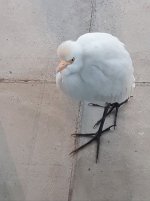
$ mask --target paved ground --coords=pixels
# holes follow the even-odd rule
[[[0,22],[1,26],[0,33],[0,114],[0,201],[114,201],[149,201],[150,193],[149,187],[150,185],[150,150],[149,146],[150,142],[150,126],[149,122],[150,104],[150,80],[149,76],[150,72],[149,64],[150,42],[149,38],[150,32],[150,26],[149,22],[150,14],[150,2],[146,0],[139,1],[135,0],[111,0],[97,1],[99,0],[84,1],[62,0],[12,0],[8,1],[4,0],[0,0]],[[102,112],[89,107],[85,104],[79,109],[78,103],[74,103],[69,99],[62,95],[56,88],[55,83],[54,70],[57,63],[56,50],[59,43],[66,39],[76,39],[79,35],[91,31],[100,31],[112,33],[120,38],[127,46],[133,59],[137,84],[134,97],[127,105],[122,108],[119,114],[118,126],[115,132],[113,131],[103,137],[101,145],[99,164],[95,164],[95,149],[94,144],[83,151],[74,158],[69,158],[68,153],[74,148],[74,140],[70,136],[71,133],[81,128],[82,132],[89,131],[94,123]],[[79,125],[80,116],[82,116],[82,126]],[[83,140],[77,143],[83,143]]]

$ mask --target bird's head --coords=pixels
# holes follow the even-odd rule
[[[81,66],[82,66],[82,53],[81,48],[79,44],[76,43],[78,42],[72,41],[66,41],[59,45],[59,46],[57,50],[57,54],[61,61],[57,67],[56,71],[59,72],[60,72],[66,69],[67,70],[68,68],[70,73],[74,73],[79,71]]]

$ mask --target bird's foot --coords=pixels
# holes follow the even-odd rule
[[[108,131],[113,127],[115,126],[113,125],[112,125],[107,128],[103,130],[99,130],[95,133],[89,133],[83,134],[75,133],[77,134],[72,134],[72,136],[79,137],[84,137],[93,138],[91,139],[86,143],[82,145],[76,149],[71,152],[70,154],[75,154],[79,151],[83,149],[93,142],[95,141],[97,145],[96,150],[96,162],[97,164],[99,154],[100,138],[102,135]]]
[[[106,106],[102,106],[97,104],[92,103],[88,103],[88,106],[99,107],[104,108]]]
[[[107,112],[106,117],[110,115],[115,108],[116,107],[115,102],[114,104],[110,104],[109,110]],[[98,127],[96,126],[99,126],[102,120],[102,117],[101,119],[97,121],[93,127],[94,129]],[[115,124],[115,126],[116,126],[116,125]]]
[[[114,130],[117,125],[116,122],[117,124],[117,119],[118,111],[119,107],[128,102],[128,99],[126,99],[126,100],[120,103],[114,102],[116,103],[111,103],[108,111],[106,115],[107,116],[109,116],[113,111],[115,109],[114,124]],[[98,127],[96,126],[99,126],[102,120],[103,119],[101,119],[97,121],[93,127],[94,129]]]

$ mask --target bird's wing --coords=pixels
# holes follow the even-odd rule
[[[105,75],[103,71],[100,70],[99,66],[93,65],[89,66],[85,66],[87,67],[83,68],[81,73],[80,74],[82,81],[83,79],[84,84],[90,93],[92,93],[95,98],[99,96],[102,99],[103,96],[110,96],[110,92],[112,89],[112,81],[109,77]]]
[[[99,99],[104,99],[105,97],[112,102],[113,101],[119,101],[129,97],[131,92],[131,89],[133,81],[133,70],[132,66],[126,66],[129,64],[125,62],[126,61],[115,59],[111,59],[113,60],[109,60],[106,62],[97,62],[96,65],[88,65],[83,67],[81,74],[82,79],[87,87],[88,87],[90,91],[93,91],[94,96],[97,96],[101,98]]]

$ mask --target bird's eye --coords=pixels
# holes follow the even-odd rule
[[[71,60],[71,62],[74,62],[75,59],[74,56]]]

